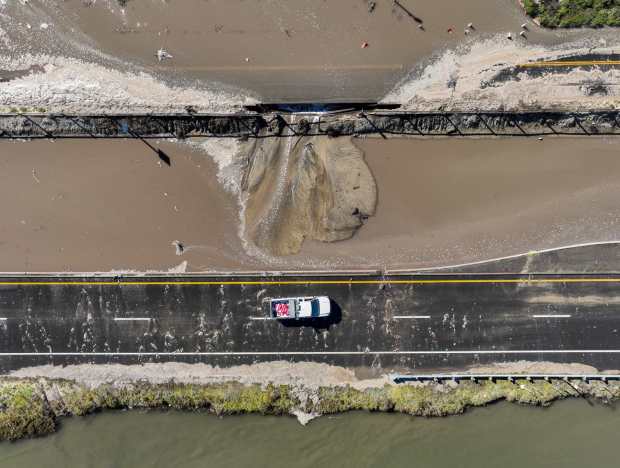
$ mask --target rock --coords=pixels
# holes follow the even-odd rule
[[[312,412],[313,413],[307,413],[302,411],[298,409],[291,412],[291,414],[295,416],[301,425],[305,426],[312,420],[317,418],[321,416],[320,414]]]

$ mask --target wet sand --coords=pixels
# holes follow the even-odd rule
[[[159,163],[155,153],[138,141],[66,141],[0,142],[0,191],[2,223],[0,227],[0,271],[107,271],[115,269],[164,270],[177,266],[187,259],[195,269],[238,267],[241,245],[236,233],[237,225],[236,201],[219,187],[215,166],[209,156],[182,145],[163,143],[159,146],[172,158],[172,167]],[[183,256],[177,256],[171,242],[180,240],[187,247]]]
[[[494,34],[510,31],[517,34],[522,23],[529,23],[528,42],[549,45],[594,35],[593,31],[543,31],[526,18],[516,0],[470,0],[466,2],[443,0],[424,2],[401,1],[422,23],[417,22],[388,0],[378,0],[374,12],[368,12],[368,2],[361,0],[335,0],[331,1],[297,0],[248,1],[242,0],[176,0],[165,2],[158,0],[130,1],[122,11],[113,1],[85,2],[78,0],[67,0],[50,7],[43,2],[31,1],[42,11],[50,14],[50,21],[71,34],[71,27],[80,30],[104,53],[154,70],[162,76],[185,80],[218,81],[254,91],[265,101],[300,101],[376,100],[383,96],[419,62],[442,49]],[[174,57],[159,63],[154,53],[162,46]],[[463,31],[471,21],[476,29],[468,36]]]
[[[308,268],[423,267],[469,262],[578,243],[617,240],[620,227],[620,164],[614,139],[548,138],[541,142],[535,139],[429,139],[357,139],[356,144],[363,150],[377,183],[379,200],[377,212],[351,240],[333,243],[305,242],[299,255],[274,259],[250,257],[244,253],[238,233],[239,217],[236,199],[219,184],[211,157],[182,144],[164,142],[160,145],[172,159],[172,167],[158,164],[157,156],[142,143],[134,141],[0,142],[1,195],[0,271],[57,271],[166,270],[188,261],[187,271]],[[182,256],[177,256],[172,241],[179,240],[186,246]]]

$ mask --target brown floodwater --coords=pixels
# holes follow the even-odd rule
[[[259,1],[237,0],[150,0],[128,1],[123,11],[112,0],[93,2],[70,0],[50,3],[32,0],[29,7],[50,13],[53,22],[70,35],[79,30],[92,40],[96,48],[111,56],[144,66],[165,76],[188,80],[217,81],[251,90],[259,95],[263,101],[373,101],[382,97],[418,63],[446,47],[451,47],[494,34],[512,31],[515,36],[524,22],[529,23],[528,42],[550,45],[600,34],[589,31],[543,31],[527,19],[516,0],[441,0],[418,2],[407,0],[400,1],[418,20],[412,18],[390,0],[377,0],[375,10],[370,13],[367,0],[269,0]],[[159,62],[155,55],[158,48],[165,48],[174,58]],[[470,21],[476,29],[468,36],[463,32]]]
[[[238,218],[236,202],[220,185],[216,177],[216,167],[210,157],[185,145],[163,142],[157,143],[173,161],[171,167],[161,163],[155,153],[139,141],[62,140],[62,141],[0,142],[0,211],[2,219],[0,226],[0,271],[108,271],[113,269],[166,270],[189,260],[194,269],[205,270],[226,267],[239,267],[241,244],[237,235]],[[180,241],[186,249],[182,256],[177,256],[174,241]]]
[[[527,139],[359,139],[355,142],[365,153],[379,190],[377,212],[352,240],[332,245],[306,243],[301,256],[308,258],[333,255],[333,260],[349,266],[359,263],[397,268],[435,266],[478,261],[536,250],[589,242],[617,240],[620,226],[620,178],[620,164],[614,139],[563,138]]]
[[[0,190],[2,223],[0,227],[0,271],[106,271],[115,269],[164,270],[188,261],[187,271],[306,268],[423,267],[478,261],[535,250],[589,242],[617,240],[620,226],[620,163],[614,139],[583,138],[507,139],[357,139],[377,182],[379,202],[377,212],[352,239],[336,243],[306,242],[300,254],[277,259],[255,258],[245,254],[239,235],[239,208],[234,196],[222,187],[216,176],[217,168],[209,156],[184,144],[157,142],[173,160],[170,167],[160,163],[154,152],[138,141],[72,141],[0,142]],[[179,240],[186,248],[180,257],[171,242]]]
[[[21,467],[110,467],[153,468],[160,467],[261,468],[340,467],[344,468],[389,467],[530,468],[580,468],[584,466],[611,467],[617,464],[617,434],[620,428],[620,413],[610,406],[590,405],[583,399],[556,403],[549,409],[526,407],[505,403],[475,410],[461,416],[427,419],[391,414],[354,413],[320,418],[304,428],[292,418],[259,416],[217,417],[205,414],[170,412],[135,412],[113,413],[63,420],[59,433],[40,439],[0,444],[0,465],[4,468]]]

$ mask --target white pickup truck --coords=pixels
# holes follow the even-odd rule
[[[268,318],[278,320],[293,320],[322,318],[330,316],[331,310],[330,298],[324,296],[315,296],[311,297],[269,298],[263,299],[263,306]]]

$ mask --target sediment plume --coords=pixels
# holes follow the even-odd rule
[[[272,255],[286,255],[298,253],[305,238],[328,242],[349,239],[362,226],[365,219],[375,213],[377,194],[375,182],[360,150],[354,146],[349,138],[303,137],[256,139],[249,143],[245,151],[246,165],[241,186],[241,196],[245,202],[243,236],[258,248]]]

